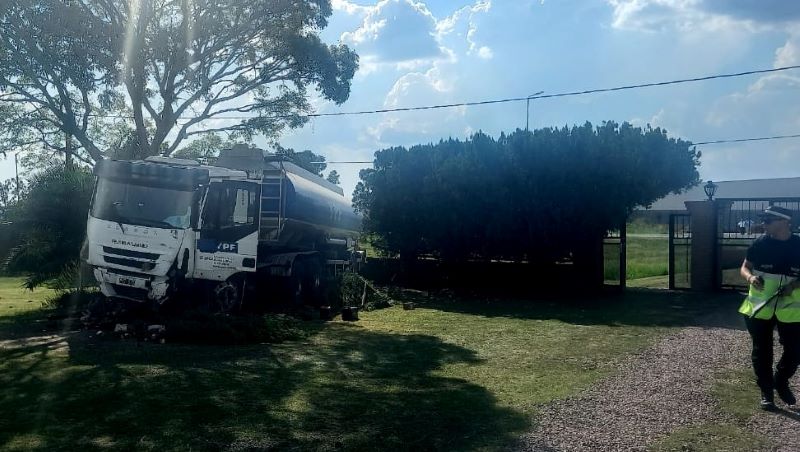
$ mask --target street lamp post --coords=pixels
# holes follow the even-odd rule
[[[704,186],[704,191],[707,196],[709,201],[710,201],[714,198],[713,197],[716,192],[718,186],[710,180]]]
[[[528,131],[529,129],[529,118],[530,104],[531,98],[532,98],[539,95],[544,93],[544,91],[540,91],[535,93],[528,96],[527,95],[526,102],[526,126],[525,130]]]

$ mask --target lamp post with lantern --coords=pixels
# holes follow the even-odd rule
[[[713,181],[709,180],[704,186],[704,191],[707,197],[708,197],[708,201],[712,201],[715,194],[718,186]]]

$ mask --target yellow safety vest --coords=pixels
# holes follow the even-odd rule
[[[760,291],[750,284],[748,295],[740,307],[739,312],[745,315],[753,317],[753,311],[758,310],[753,318],[768,320],[774,316],[780,321],[786,323],[800,322],[800,289],[795,289],[790,296],[775,296],[779,289],[795,281],[796,278],[784,275],[768,273],[759,271],[753,271],[753,275],[760,276],[764,281],[764,286]]]

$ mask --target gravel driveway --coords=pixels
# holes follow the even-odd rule
[[[731,422],[731,418],[720,410],[710,392],[714,374],[725,369],[749,368],[749,337],[735,313],[722,312],[701,321],[698,326],[685,327],[661,340],[655,345],[639,354],[628,357],[617,364],[619,371],[577,396],[544,406],[535,421],[535,429],[522,437],[517,449],[533,451],[642,451],[655,441],[680,428],[710,422]],[[787,412],[776,414],[759,412],[747,424],[754,432],[768,432],[781,451],[800,451],[800,416]],[[793,380],[795,393],[800,393],[797,375]]]

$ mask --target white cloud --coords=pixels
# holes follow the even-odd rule
[[[362,23],[354,30],[345,32],[340,36],[341,41],[354,47],[361,57],[360,75],[364,76],[379,70],[382,65],[394,66],[400,72],[412,67],[415,71],[435,61],[446,59],[455,62],[458,54],[473,55],[483,59],[491,59],[494,54],[491,48],[478,40],[478,16],[491,10],[491,0],[478,0],[474,3],[460,8],[442,19],[437,19],[424,3],[411,0],[381,0],[373,6],[361,6],[345,0],[338,0],[333,3],[333,8],[349,15],[362,16]]]
[[[360,55],[384,62],[397,62],[421,59],[435,59],[444,56],[434,35],[436,30],[436,20],[424,3],[416,3],[411,0],[382,0],[373,7],[367,10],[362,23],[356,31],[342,33],[341,40],[345,43],[352,45]]]
[[[418,111],[412,113],[402,112],[384,114],[379,122],[367,128],[363,140],[371,140],[378,146],[404,144],[436,139],[447,134],[446,130],[458,130],[467,127],[463,120],[467,110],[461,108],[450,108]],[[453,69],[443,62],[437,62],[432,68],[424,72],[411,72],[404,75],[396,81],[386,96],[384,102],[384,107],[391,108],[440,104],[452,102],[456,93],[458,77],[449,71]]]
[[[703,30],[708,31],[745,28],[751,31],[779,27],[788,21],[800,19],[800,13],[795,13],[796,5],[776,9],[785,11],[784,15],[763,11],[768,8],[763,2],[746,0],[606,0],[613,9],[613,17],[612,24],[613,28],[646,31],[659,31],[671,28],[688,31]],[[764,0],[770,3],[780,2],[790,4],[800,5],[800,2],[777,0]]]
[[[769,124],[770,130],[783,132],[796,130],[799,124],[797,119],[800,114],[800,110],[795,103],[787,102],[800,92],[800,78],[792,72],[778,72],[762,76],[748,86],[746,90],[725,96],[716,101],[706,116],[706,123],[719,127],[730,125],[744,126],[750,123],[757,122],[761,124]],[[800,64],[800,33],[795,32],[791,34],[783,45],[775,50],[774,68]],[[753,111],[760,111],[759,115],[752,115]]]
[[[334,11],[342,11],[349,15],[364,14],[368,13],[372,7],[368,6],[364,6],[353,3],[346,0],[332,0],[331,4]]]
[[[774,67],[782,67],[796,65],[800,64],[800,34],[794,33],[783,46],[777,49],[775,53],[776,57],[774,63]]]
[[[477,39],[478,27],[477,23],[479,15],[489,12],[492,6],[491,1],[487,0],[479,0],[473,4],[462,7],[449,16],[437,22],[436,33],[438,39],[441,43],[450,35],[464,36],[468,46],[466,52],[469,55],[476,55],[481,58],[486,59],[490,59],[494,56],[491,48],[485,45],[480,45]],[[466,28],[466,32],[462,32],[462,28]]]
[[[656,30],[675,25],[679,20],[692,22],[697,19],[694,8],[695,1],[691,0],[607,0],[614,10],[612,24],[614,28],[644,30]]]
[[[406,74],[397,80],[392,88],[387,95],[384,102],[384,107],[398,107],[405,101],[412,99],[427,99],[438,98],[442,94],[453,90],[452,83],[443,78],[439,68],[435,67],[423,73],[417,72],[413,72]]]

